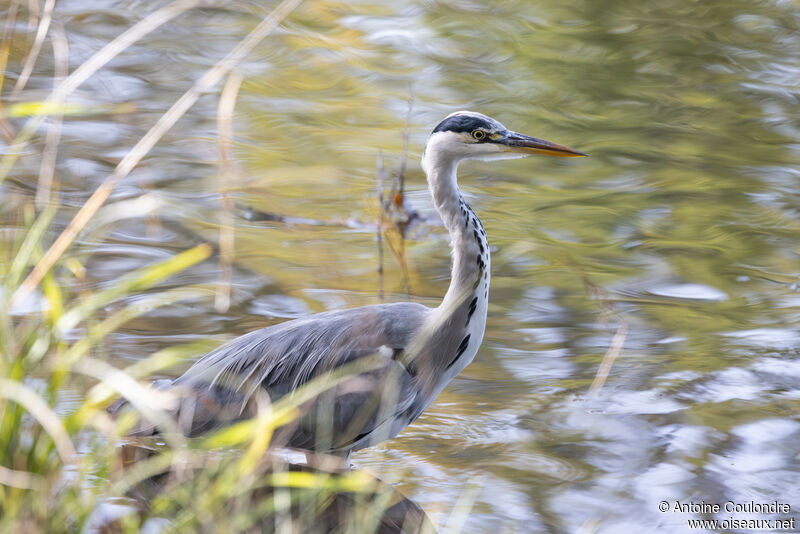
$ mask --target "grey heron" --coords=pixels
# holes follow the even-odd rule
[[[197,360],[189,370],[165,386],[187,391],[174,412],[185,433],[192,435],[253,415],[256,396],[266,392],[272,400],[286,396],[317,377],[368,356],[378,361],[369,370],[347,378],[314,401],[305,405],[306,416],[282,429],[274,438],[279,445],[298,449],[346,454],[394,436],[420,416],[445,386],[473,360],[482,341],[486,324],[490,275],[490,250],[484,226],[459,191],[456,174],[459,163],[467,159],[494,160],[536,154],[555,156],[586,156],[572,148],[508,130],[499,122],[478,112],[460,111],[447,116],[431,131],[421,160],[435,207],[450,235],[452,254],[451,282],[440,306],[432,309],[417,303],[390,303],[327,312],[293,320],[248,333],[225,344]],[[154,425],[137,429],[138,434],[152,433]]]

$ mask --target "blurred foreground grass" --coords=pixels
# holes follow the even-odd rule
[[[22,221],[12,229],[14,247],[3,251],[0,329],[0,532],[74,532],[89,529],[136,532],[156,519],[165,519],[160,531],[201,532],[285,531],[294,532],[378,532],[386,510],[400,504],[400,525],[406,512],[401,497],[392,488],[361,472],[290,466],[268,452],[273,428],[294,418],[297,405],[310,395],[336,384],[336,377],[325,377],[302,395],[262,410],[258,417],[196,440],[186,440],[178,431],[164,432],[156,442],[123,445],[125,432],[136,421],[111,419],[105,408],[118,395],[127,398],[140,412],[170,428],[171,422],[165,410],[175,400],[136,381],[183,362],[208,346],[195,343],[159,351],[121,371],[91,355],[109,334],[127,321],[156,308],[182,300],[203,298],[210,305],[214,287],[188,286],[153,292],[151,288],[171,275],[211,256],[211,246],[203,244],[152,266],[135,271],[106,288],[84,293],[61,285],[51,270],[39,291],[13,309],[9,302],[26,269],[41,253],[45,212],[38,219]],[[55,265],[55,272],[82,269],[76,257],[64,257]],[[77,395],[79,402],[64,400]]]
[[[416,532],[431,528],[423,512],[391,487],[364,473],[343,468],[319,457],[313,467],[292,465],[269,452],[271,431],[297,416],[299,403],[335,385],[341,376],[320,377],[301,392],[272,405],[264,402],[255,418],[189,441],[175,427],[167,412],[176,399],[149,386],[147,379],[208,350],[208,343],[190,343],[158,351],[121,370],[95,356],[107,337],[131,319],[179,301],[202,299],[209,306],[218,286],[188,285],[159,289],[160,282],[212,256],[213,246],[202,244],[154,264],[136,270],[99,288],[85,288],[82,256],[70,248],[73,238],[94,218],[116,184],[128,174],[198,97],[217,83],[300,2],[284,0],[245,39],[180,99],[123,159],[107,181],[100,186],[57,240],[50,225],[59,206],[57,185],[52,179],[62,120],[88,113],[128,113],[130,109],[81,108],[64,102],[68,94],[132,42],[177,15],[199,4],[190,0],[174,2],[154,12],[112,42],[61,81],[47,100],[23,100],[0,109],[7,148],[0,166],[0,183],[13,176],[20,156],[42,160],[38,196],[4,213],[0,250],[0,532],[137,532],[145,528],[163,532]],[[107,412],[108,405],[119,396],[127,399],[136,411],[165,429],[156,440],[134,443],[124,437],[137,418],[131,412],[115,421]],[[50,22],[45,16],[40,21],[41,32],[28,57],[33,66]],[[59,27],[52,34],[56,63],[66,50],[59,50]],[[8,27],[12,27],[20,4],[16,1],[6,13]],[[4,34],[0,57],[4,72],[10,47]],[[38,127],[47,119],[45,143],[37,143]],[[17,133],[8,119],[29,117]],[[22,71],[12,94],[24,89],[27,74]],[[61,69],[56,78],[67,76],[66,63]]]
[[[165,431],[157,441],[120,445],[133,422],[129,416],[114,421],[105,409],[116,396],[125,397],[141,413],[169,429],[172,424],[166,410],[175,399],[137,380],[162,371],[205,348],[192,344],[161,350],[121,371],[91,355],[107,335],[132,318],[180,300],[203,299],[210,304],[214,287],[186,286],[160,291],[153,288],[170,276],[210,257],[213,248],[205,243],[155,264],[132,272],[107,287],[84,293],[62,285],[51,269],[43,281],[42,289],[12,309],[9,303],[24,274],[41,256],[48,211],[34,218],[32,205],[15,226],[7,225],[13,235],[2,252],[2,285],[0,316],[0,532],[72,532],[97,529],[109,531],[136,532],[155,521],[161,532],[242,532],[246,531],[317,532],[377,532],[389,521],[402,526],[409,504],[390,487],[360,471],[290,465],[268,452],[272,430],[296,416],[298,404],[337,383],[342,377],[328,377],[312,382],[299,394],[265,406],[255,418],[190,441],[177,431]],[[413,504],[405,532],[418,532],[425,515]],[[54,272],[81,271],[78,258],[63,255]],[[80,398],[66,406],[68,396]]]

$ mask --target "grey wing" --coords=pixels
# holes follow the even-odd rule
[[[416,375],[403,365],[399,356],[420,329],[430,312],[426,306],[410,303],[397,303],[324,313],[255,331],[235,339],[203,357],[172,384],[190,391],[181,403],[179,421],[190,425],[187,433],[194,434],[252,415],[255,409],[254,396],[257,391],[265,390],[273,401],[293,391],[310,380],[358,358],[378,354],[383,359],[377,368],[345,380],[304,407],[305,414],[295,426],[276,435],[286,446],[318,450],[353,450],[395,435],[417,415]],[[404,421],[404,414],[413,414]]]

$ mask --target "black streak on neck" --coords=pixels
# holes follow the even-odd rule
[[[472,316],[476,310],[478,298],[476,295],[472,300],[469,305],[468,315],[465,327],[468,326]]]
[[[470,335],[469,333],[462,341],[459,346],[457,353],[453,360],[447,365],[447,369],[453,366],[467,348],[469,343]]]

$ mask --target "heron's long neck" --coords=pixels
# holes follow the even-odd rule
[[[481,301],[482,307],[485,311],[485,302],[488,295],[490,256],[487,238],[481,222],[463,198],[457,185],[456,174],[458,162],[451,158],[426,157],[424,164],[434,204],[451,237],[453,261],[451,283],[439,309],[446,309],[460,301],[469,303],[475,294]]]
[[[481,343],[485,330],[488,305],[488,290],[490,274],[490,261],[488,245],[485,232],[480,221],[463,199],[456,183],[457,161],[442,154],[435,146],[436,140],[430,139],[422,162],[433,198],[434,204],[450,235],[453,255],[452,274],[449,288],[440,306],[429,317],[419,337],[421,345],[412,347],[407,355],[419,385],[418,402],[410,416],[411,421],[428,406],[447,383],[473,360]]]

